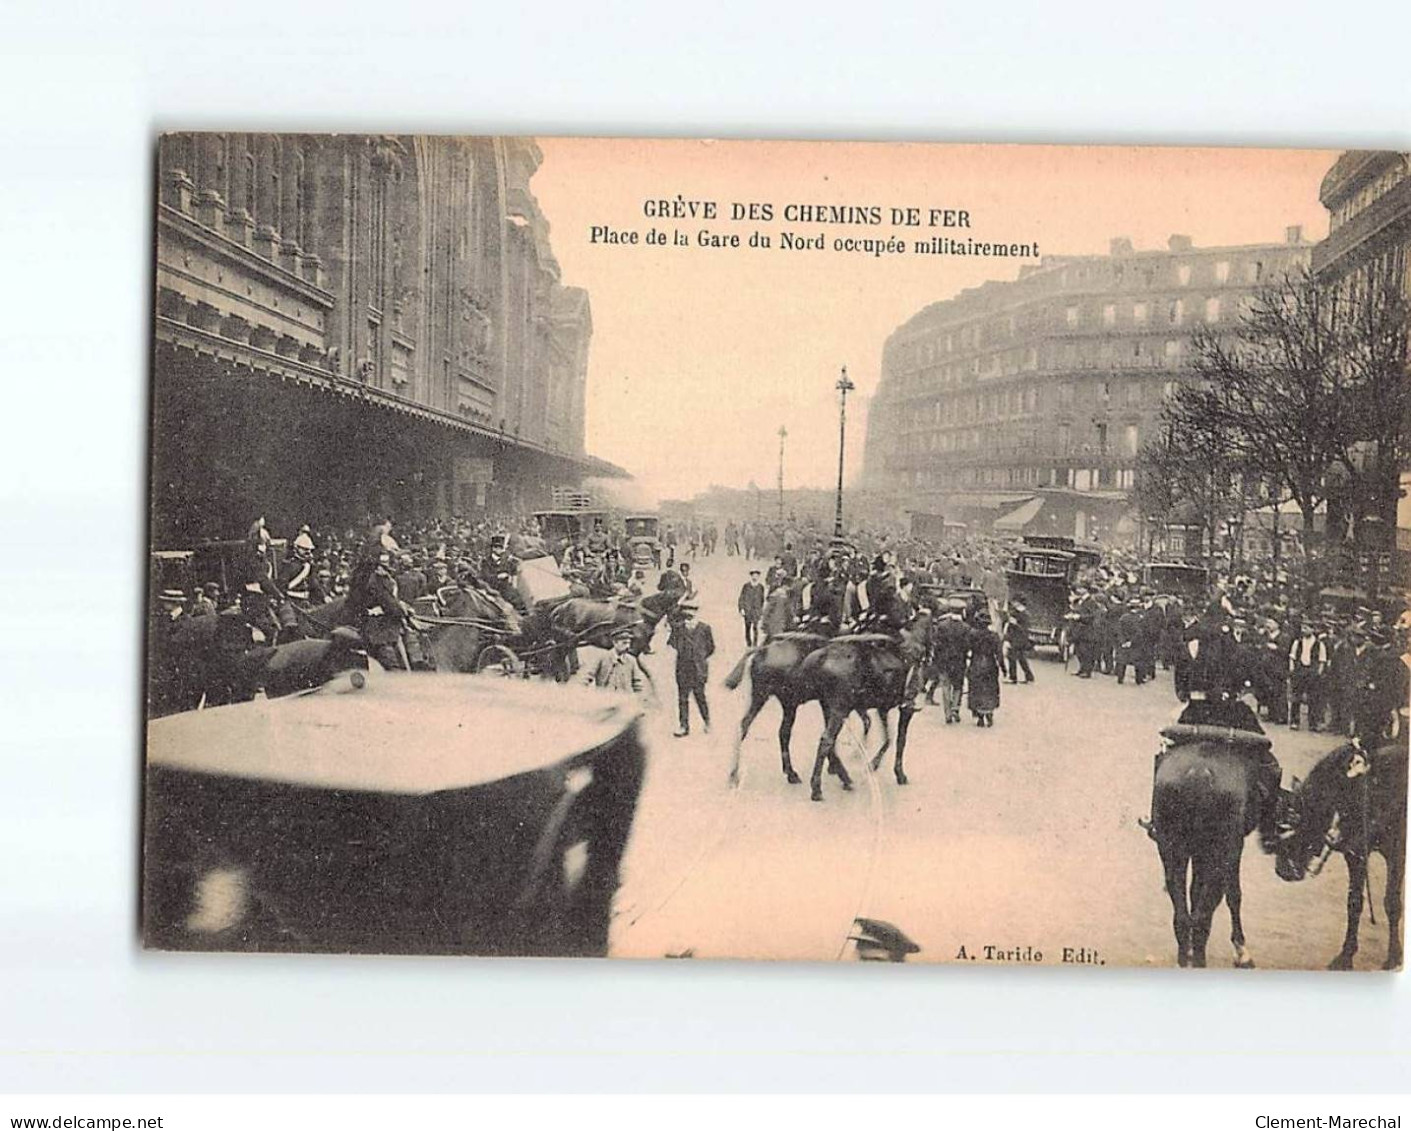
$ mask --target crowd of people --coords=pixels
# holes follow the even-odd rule
[[[384,517],[363,530],[317,531],[302,525],[277,563],[263,518],[249,529],[243,551],[224,563],[221,577],[190,578],[187,587],[162,589],[153,606],[160,620],[228,613],[242,639],[272,644],[306,635],[305,613],[342,597],[371,652],[386,666],[414,667],[406,632],[415,601],[457,593],[486,597],[509,619],[527,607],[518,578],[521,560],[552,554],[573,595],[628,602],[665,592],[673,603],[670,646],[693,657],[679,678],[680,732],[689,733],[688,703],[693,701],[707,726],[706,671],[715,640],[685,643],[712,630],[701,622],[691,559],[720,553],[752,564],[737,600],[746,647],[801,626],[827,634],[898,631],[924,605],[933,615],[924,694],[955,723],[965,691],[977,725],[992,727],[1002,681],[1032,683],[1030,615],[1021,596],[1009,599],[1004,576],[1014,545],[997,537],[977,534],[938,545],[894,531],[858,529],[844,542],[794,524],[686,519],[661,524],[662,568],[654,583],[633,559],[631,541],[619,523],[600,520],[571,537],[547,538],[535,517],[520,515],[474,520],[455,518],[396,528]],[[1272,566],[1214,577],[1207,597],[1160,592],[1142,583],[1139,560],[1131,551],[1110,548],[1099,565],[1083,572],[1071,594],[1064,640],[1076,659],[1076,678],[1109,677],[1141,686],[1154,680],[1158,666],[1173,671],[1175,694],[1185,702],[1191,693],[1191,643],[1216,623],[1230,642],[1240,688],[1268,723],[1355,735],[1394,713],[1406,700],[1405,633],[1376,608],[1348,613],[1298,600],[1299,580]],[[611,686],[635,682],[630,664],[619,659],[623,672],[593,670],[590,679]]]

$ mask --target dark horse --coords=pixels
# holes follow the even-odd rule
[[[1215,911],[1223,899],[1229,907],[1235,967],[1248,968],[1254,965],[1247,949],[1240,916],[1241,902],[1240,868],[1245,839],[1259,821],[1258,756],[1271,742],[1262,734],[1208,725],[1174,724],[1161,732],[1170,744],[1156,771],[1153,800],[1153,824],[1165,875],[1165,886],[1173,906],[1178,965],[1206,967],[1206,948]]]
[[[1401,745],[1383,745],[1369,755],[1353,744],[1344,745],[1321,757],[1302,783],[1295,777],[1292,789],[1281,794],[1276,872],[1285,881],[1297,881],[1321,871],[1322,863],[1333,850],[1342,854],[1348,871],[1347,928],[1341,951],[1329,962],[1329,969],[1348,970],[1358,949],[1358,933],[1371,853],[1379,852],[1386,862],[1385,910],[1388,922],[1388,949],[1383,969],[1399,969],[1403,960],[1402,926],[1407,830],[1407,749]]]
[[[738,784],[742,744],[753,722],[770,698],[777,698],[783,710],[778,734],[782,770],[789,784],[799,784],[801,779],[793,767],[790,752],[791,736],[799,707],[813,697],[808,686],[797,679],[798,669],[805,657],[828,642],[829,637],[817,633],[794,631],[779,634],[760,647],[747,651],[724,681],[725,688],[733,690],[741,684],[747,666],[751,677],[750,704],[741,722],[735,741],[729,781],[733,785]],[[839,762],[837,768],[845,789],[851,788],[850,778]]]
[[[901,630],[899,640],[887,634],[871,633],[835,637],[806,656],[798,667],[797,680],[806,699],[818,699],[824,711],[824,724],[810,781],[812,801],[822,801],[822,773],[825,762],[836,763],[836,740],[849,714],[876,710],[882,723],[884,742],[870,763],[875,772],[891,742],[887,719],[890,709],[899,711],[893,772],[898,785],[909,784],[903,765],[908,731],[922,681],[922,669],[930,628],[930,611],[922,610]]]

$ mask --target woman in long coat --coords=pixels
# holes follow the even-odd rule
[[[999,637],[991,630],[989,614],[982,612],[977,615],[972,635],[967,671],[968,695],[968,706],[979,727],[993,727],[993,714],[1000,704],[1000,677],[1001,643]]]

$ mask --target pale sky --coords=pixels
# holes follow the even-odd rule
[[[914,255],[909,241],[939,235],[995,242],[1037,242],[1043,255],[1107,253],[1110,237],[1129,236],[1138,250],[1164,248],[1170,233],[1189,234],[1198,247],[1283,241],[1286,225],[1302,224],[1307,240],[1326,236],[1328,216],[1317,200],[1318,185],[1338,154],[1331,151],[560,139],[539,139],[545,158],[531,185],[548,220],[563,282],[589,291],[593,321],[587,388],[587,450],[626,467],[656,497],[686,497],[712,484],[774,486],[780,424],[787,426],[786,487],[827,486],[836,478],[839,369],[845,364],[858,392],[848,397],[848,479],[861,469],[866,399],[878,382],[883,342],[893,330],[923,307],[990,279],[1014,279],[1021,261]],[[787,203],[880,206],[882,226],[785,222],[782,212]],[[892,208],[937,208],[968,210],[970,229],[893,228],[886,221]],[[644,236],[651,227],[685,232],[692,247],[593,244],[589,230],[598,224]],[[716,202],[721,219],[648,219],[644,201],[677,197]],[[833,251],[834,238],[885,238],[905,235],[907,253],[885,257]],[[716,250],[694,246],[701,228],[747,240],[754,229],[775,237],[771,249]],[[729,222],[733,202],[773,204],[772,222]],[[826,251],[782,250],[777,237],[782,230],[826,239]]]

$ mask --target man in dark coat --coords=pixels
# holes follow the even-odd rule
[[[1025,683],[1034,683],[1034,676],[1027,657],[1032,648],[1032,642],[1030,634],[1030,621],[1026,606],[1022,599],[1016,598],[1012,603],[1005,629],[1004,643],[1008,646],[1008,682],[1015,685],[1018,681],[1018,671],[1022,669],[1025,677]]]
[[[1116,621],[1116,634],[1117,638],[1115,660],[1116,681],[1120,685],[1125,683],[1127,666],[1133,666],[1136,685],[1140,685],[1145,682],[1143,669],[1140,659],[1138,639],[1143,627],[1143,621],[1139,599],[1132,599],[1127,608]]]
[[[763,616],[765,601],[765,588],[760,579],[760,570],[754,569],[749,572],[749,580],[742,585],[737,602],[737,607],[744,622],[745,646],[750,647],[757,645],[759,624]],[[732,544],[727,537],[727,553]]]
[[[1188,698],[1174,728],[1213,727],[1229,732],[1242,731],[1259,736],[1265,735],[1254,711],[1238,697],[1248,678],[1247,660],[1224,619],[1207,617],[1192,642]],[[1276,813],[1282,775],[1281,767],[1267,742],[1245,742],[1238,747],[1257,760],[1257,782],[1260,797],[1258,823],[1262,850],[1272,852],[1277,844]],[[1152,812],[1154,813],[1156,776],[1167,752],[1165,744],[1154,760]],[[1153,819],[1137,820],[1153,839],[1161,839]],[[1186,740],[1183,735],[1171,743]],[[1169,738],[1172,729],[1162,733]]]
[[[1353,639],[1357,646],[1353,670],[1352,714],[1355,740],[1366,750],[1371,751],[1381,744],[1390,732],[1394,713],[1407,702],[1407,668],[1389,647],[1389,639],[1380,628],[1363,629],[1355,627]]]
[[[1187,610],[1182,614],[1180,623],[1175,630],[1175,643],[1173,657],[1173,677],[1176,696],[1183,702],[1188,701],[1190,692],[1190,683],[1193,660],[1193,645],[1201,633],[1199,619],[1193,610]]]
[[[508,550],[508,536],[497,534],[492,537],[490,550],[481,564],[479,579],[483,585],[508,601],[521,613],[528,613],[528,607],[516,583],[519,570],[519,560]]]
[[[1141,626],[1137,634],[1136,645],[1136,673],[1143,682],[1155,681],[1157,656],[1164,623],[1163,611],[1154,603],[1154,593],[1148,590],[1143,592],[1141,614]]]
[[[1101,604],[1096,596],[1081,589],[1074,613],[1076,617],[1072,632],[1072,637],[1079,667],[1077,674],[1079,678],[1091,678],[1095,666],[1098,660],[1101,645],[1099,637],[1100,626],[1099,621],[1103,612]]]
[[[959,723],[960,709],[970,645],[970,629],[963,619],[964,602],[948,602],[941,610],[942,615],[932,623],[932,662],[935,679],[941,690],[947,723]],[[934,685],[927,701],[934,705]]]
[[[694,696],[705,729],[709,733],[710,715],[706,695],[708,675],[708,662],[715,649],[712,628],[698,619],[699,608],[693,602],[685,602],[677,607],[682,619],[674,627],[668,642],[676,652],[675,672],[677,684],[680,728],[675,732],[675,737],[684,737],[690,734],[689,703]]]
[[[384,668],[410,670],[410,665],[402,635],[405,622],[405,613],[392,572],[390,554],[383,550],[375,562],[363,562],[354,573],[348,597],[348,606],[373,656]]]

